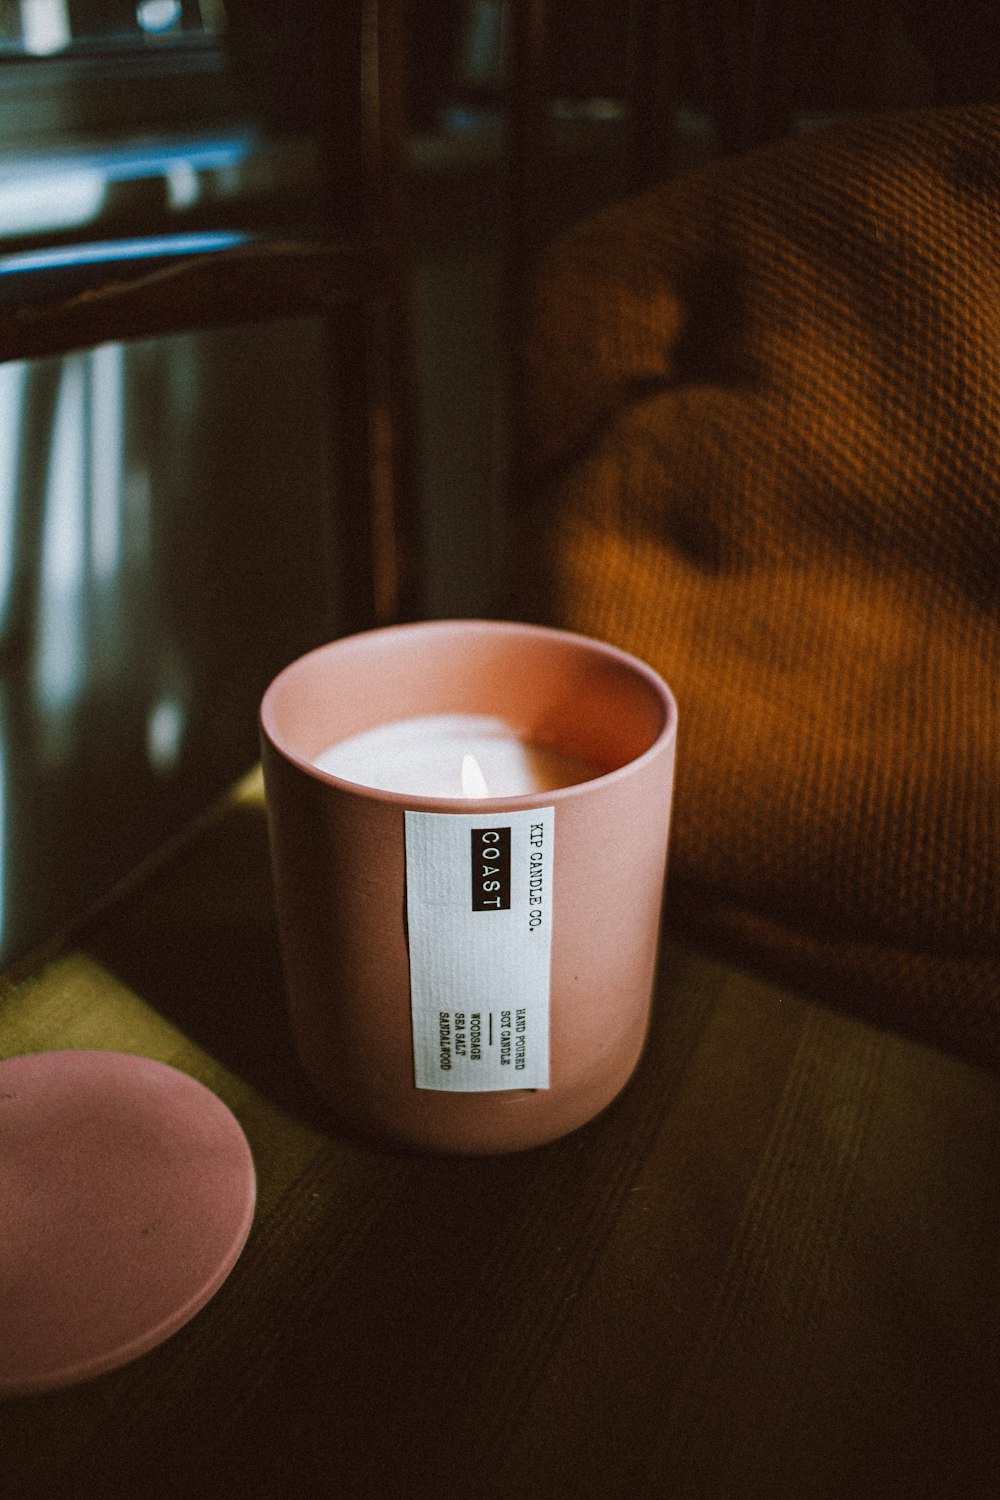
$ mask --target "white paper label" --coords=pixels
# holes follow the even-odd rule
[[[554,808],[471,814],[405,813],[407,910],[415,1081],[417,1088],[453,1091],[492,1091],[549,1087],[549,1018]]]

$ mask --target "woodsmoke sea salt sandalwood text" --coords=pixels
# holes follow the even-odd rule
[[[490,1154],[537,1145],[578,1127],[610,1103],[635,1069],[647,1029],[659,933],[678,717],[670,690],[648,666],[603,643],[542,627],[483,621],[447,621],[394,627],[336,641],[292,663],[269,687],[261,707],[262,746],[275,891],[292,1029],[304,1067],[332,1108],[350,1128],[411,1148]],[[478,774],[463,784],[462,762],[471,755]],[[623,874],[608,884],[609,860]]]

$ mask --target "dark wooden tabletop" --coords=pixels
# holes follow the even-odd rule
[[[253,775],[190,840],[69,940],[12,976],[0,1000],[0,1056],[58,1047],[107,1047],[154,1056],[189,1071],[220,1095],[240,1119],[255,1155],[260,1197],[245,1254],[215,1299],[171,1340],[127,1367],[65,1391],[0,1402],[0,1494],[6,1496],[594,1496],[737,1497],[984,1496],[997,1494],[1000,1366],[1000,1079],[783,991],[687,948],[667,930],[655,1022],[638,1076],[607,1114],[559,1143],[517,1156],[475,1160],[392,1155],[338,1135],[302,1078],[284,1024],[260,787]]]

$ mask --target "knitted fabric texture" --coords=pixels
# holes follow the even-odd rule
[[[884,116],[793,139],[664,183],[577,226],[547,251],[539,270],[525,349],[526,506],[517,519],[521,610],[610,641],[651,661],[674,687],[681,723],[667,918],[831,1002],[986,1062],[1000,1062],[1000,629],[998,623],[1000,560],[1000,109],[979,107]]]

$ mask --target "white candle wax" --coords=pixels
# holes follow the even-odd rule
[[[425,715],[391,722],[329,746],[313,762],[319,769],[368,787],[412,795],[463,798],[462,763],[466,755],[474,756],[489,790],[481,795],[510,797],[551,790],[585,781],[601,774],[597,767],[567,755],[526,743],[505,721],[482,714]]]

